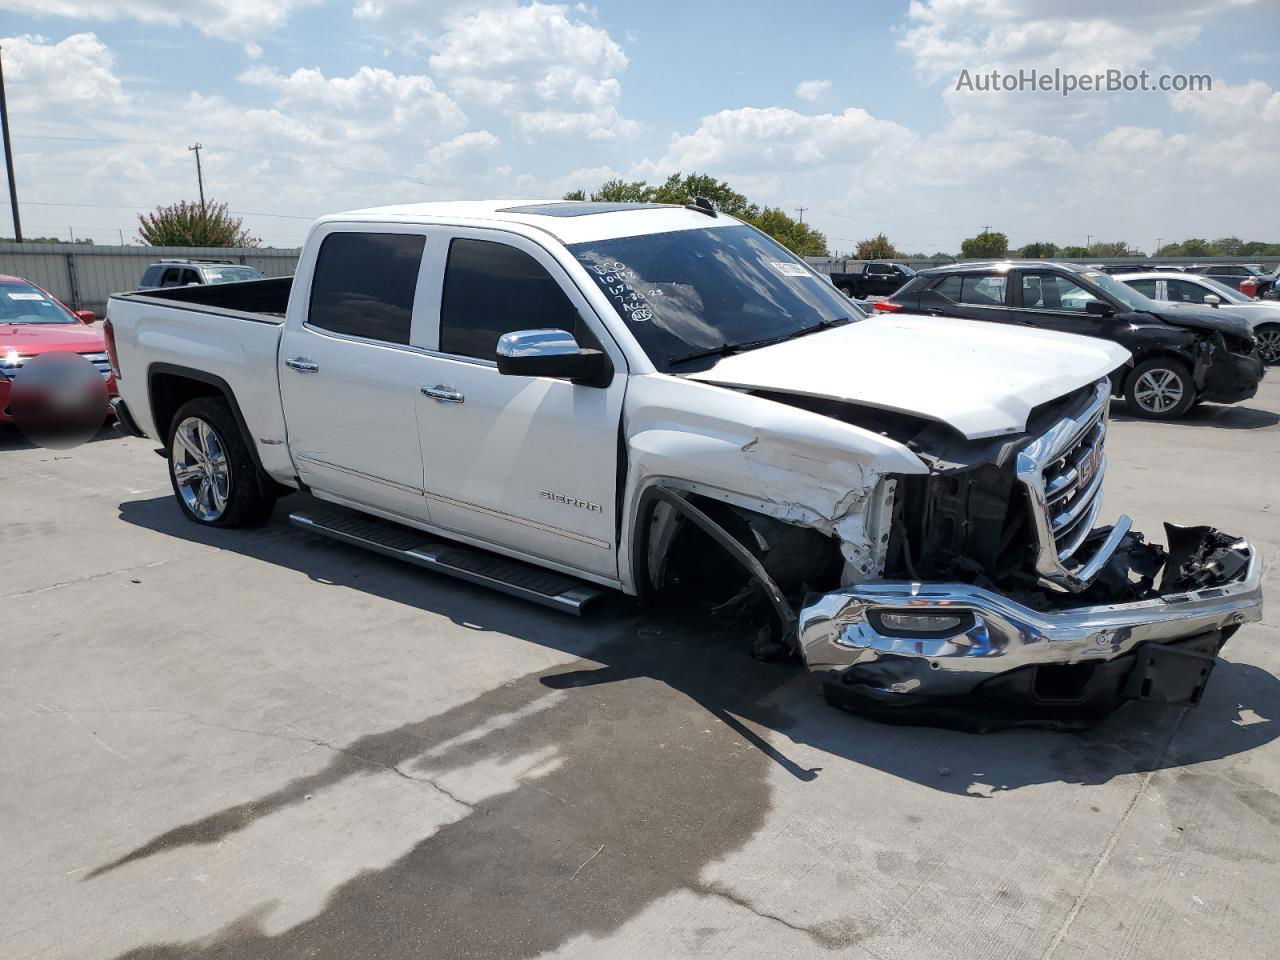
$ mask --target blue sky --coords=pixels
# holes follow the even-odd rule
[[[1122,239],[1141,248],[1188,235],[1280,240],[1274,158],[1280,150],[1280,5],[1262,0],[1050,3],[1045,0],[919,0],[913,3],[648,2],[547,5],[505,0],[189,0],[180,6],[165,0],[0,0],[0,27],[26,233],[131,240],[136,210],[195,196],[191,142],[203,142],[207,188],[271,245],[298,244],[311,217],[333,210],[424,199],[553,196],[612,177],[660,179],[674,170],[711,172],[759,201],[806,213],[839,251],[880,230],[911,251],[950,250],[988,223],[1014,242]],[[960,70],[1064,70],[1210,74],[1214,89],[1198,93],[956,93]]]

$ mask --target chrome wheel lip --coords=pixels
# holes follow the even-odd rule
[[[1145,411],[1156,414],[1164,414],[1175,408],[1182,400],[1184,391],[1180,377],[1172,369],[1155,367],[1142,373],[1135,383],[1133,393],[1135,401]]]
[[[1255,335],[1263,361],[1267,363],[1274,363],[1280,361],[1280,328],[1258,331]]]
[[[215,522],[225,514],[229,499],[231,479],[225,444],[215,428],[200,417],[189,417],[180,422],[174,434],[170,462],[175,488],[189,511],[202,522]]]

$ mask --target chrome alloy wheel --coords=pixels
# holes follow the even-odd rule
[[[1183,386],[1180,377],[1170,369],[1154,368],[1143,373],[1138,379],[1133,392],[1135,400],[1145,411],[1155,414],[1163,414],[1176,407],[1183,397]]]
[[[208,422],[196,417],[189,417],[182,421],[175,432],[171,454],[171,467],[178,492],[188,509],[202,522],[216,522],[225,512],[230,492],[230,470],[224,445],[216,430]]]
[[[1280,326],[1257,331],[1255,335],[1262,359],[1267,363],[1275,363],[1280,362]]]

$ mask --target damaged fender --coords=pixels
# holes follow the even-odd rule
[[[635,556],[635,534],[645,491],[656,486],[694,493],[837,538],[846,564],[845,582],[881,575],[892,507],[893,483],[886,475],[928,474],[929,468],[904,445],[860,427],[752,395],[666,375],[633,376],[624,407],[628,476],[622,535],[623,583],[628,592],[636,592],[645,570],[643,559]]]

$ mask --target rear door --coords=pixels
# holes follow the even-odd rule
[[[279,378],[291,453],[299,477],[316,490],[424,521],[428,512],[422,494],[422,460],[418,437],[417,409],[427,356],[411,344],[413,327],[422,310],[423,297],[419,294],[426,237],[422,230],[398,225],[330,224],[315,238],[320,250],[306,277],[301,271],[294,284],[310,285],[309,302],[291,306],[279,354]]]
[[[617,577],[616,547],[620,417],[627,376],[624,357],[563,267],[547,251],[527,238],[497,230],[438,228],[430,237],[442,277],[435,350],[419,383],[426,391],[418,397],[426,493],[434,525],[610,580]],[[611,385],[601,388],[545,377],[506,376],[498,372],[495,360],[497,340],[504,333],[543,327],[572,331],[580,346],[603,349],[615,367]]]
[[[994,271],[950,273],[936,279],[920,291],[919,309],[928,314],[994,322],[1019,322],[1007,308],[1008,287],[1007,273]]]

